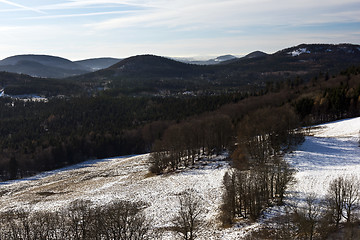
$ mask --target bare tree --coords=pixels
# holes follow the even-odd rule
[[[181,239],[188,240],[193,240],[197,238],[197,234],[200,230],[202,224],[201,215],[204,211],[201,201],[199,197],[193,189],[189,189],[180,194],[179,199],[180,207],[177,213],[172,222],[174,226],[173,230],[181,236]]]
[[[358,206],[360,196],[359,187],[359,180],[353,176],[349,179],[345,179],[343,185],[344,190],[345,194],[343,201],[344,201],[343,205],[345,212],[344,214],[343,212],[343,217],[346,219],[347,223],[351,223],[353,216],[353,212]]]
[[[116,200],[111,203],[101,214],[104,222],[103,221],[104,227],[103,231],[106,239],[123,240],[143,240],[149,238],[150,226],[150,222],[146,218],[143,212],[144,207],[146,206],[144,203],[140,202],[135,203],[127,201],[120,200]]]
[[[71,203],[68,209],[68,222],[69,228],[70,238],[76,240],[80,240],[91,239],[90,237],[92,233],[93,221],[94,219],[93,214],[93,210],[91,207],[91,201],[87,200],[76,200]]]
[[[342,219],[344,206],[345,193],[344,188],[344,178],[342,177],[338,177],[331,182],[329,186],[328,192],[328,196],[327,201],[328,201],[329,209],[332,215],[333,221],[336,223],[336,229],[339,225],[340,220]]]
[[[317,204],[315,195],[311,194],[306,197],[306,203],[304,207],[299,207],[294,209],[294,219],[296,223],[298,226],[298,235],[301,239],[303,237],[306,239],[312,240],[314,237],[319,220],[321,215],[320,206]]]
[[[236,177],[234,172],[226,172],[223,178],[224,191],[222,197],[221,215],[221,219],[223,226],[227,226],[233,223],[234,217],[235,219],[236,209],[236,180],[235,176]]]

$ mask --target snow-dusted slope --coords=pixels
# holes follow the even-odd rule
[[[55,171],[47,172],[31,178],[0,183],[0,211],[5,211],[14,208],[22,207],[35,210],[55,210],[64,208],[72,201],[76,199],[90,200],[96,204],[103,205],[114,199],[121,199],[133,201],[142,201],[149,204],[145,211],[147,216],[152,219],[152,223],[155,228],[170,227],[172,219],[178,207],[178,197],[181,192],[190,188],[194,189],[202,199],[204,210],[203,218],[206,223],[206,227],[200,239],[221,239],[225,236],[237,237],[243,235],[243,229],[237,228],[235,232],[228,230],[224,231],[219,228],[218,215],[222,192],[222,179],[224,174],[229,168],[228,163],[223,160],[224,156],[202,160],[194,168],[157,176],[148,177],[148,154],[144,155],[90,161],[67,168]],[[170,232],[165,232],[162,239],[175,239]]]
[[[202,217],[205,221],[206,227],[199,239],[240,239],[248,232],[259,227],[260,223],[239,225],[226,229],[219,228],[218,217],[222,191],[222,177],[229,168],[228,163],[221,158],[211,158],[198,163],[195,168],[158,176],[148,176],[148,154],[136,156],[132,156],[90,161],[67,168],[41,174],[31,178],[15,181],[0,183],[0,211],[5,211],[12,208],[27,207],[36,210],[43,209],[51,211],[62,208],[75,199],[83,199],[90,200],[99,205],[105,204],[114,199],[124,199],[134,201],[143,201],[149,203],[145,213],[150,217],[155,228],[162,228],[170,226],[171,220],[178,207],[178,194],[189,188],[195,189],[202,199],[205,211]],[[305,142],[296,150],[285,157],[297,171],[296,176],[297,182],[288,190],[301,199],[309,193],[315,193],[320,197],[324,196],[329,182],[340,175],[360,175],[360,148],[357,141],[360,128],[360,117],[317,126],[313,127]],[[165,232],[161,239],[174,239],[170,232]],[[268,215],[276,215],[279,209],[273,208]]]
[[[354,119],[349,119],[341,120],[334,122],[326,124],[319,125],[315,127],[312,131],[315,137],[321,137],[342,138],[359,138],[360,132],[360,118],[352,118]]]
[[[306,137],[305,141],[297,150],[292,153],[287,155],[287,159],[298,172],[295,175],[297,182],[290,190],[296,192],[300,198],[308,194],[313,193],[322,198],[326,194],[330,181],[340,176],[347,176],[354,175],[360,178],[360,149],[359,144],[360,118],[354,118],[316,126],[311,131],[311,136]]]

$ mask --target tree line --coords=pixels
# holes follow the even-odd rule
[[[284,215],[280,216],[265,224],[263,228],[249,236],[249,239],[260,239],[264,238],[273,239],[304,239],[308,240],[327,239],[356,239],[359,235],[359,231],[358,224],[360,220],[359,215],[360,191],[358,178],[354,176],[350,176],[344,177],[340,176],[332,180],[328,186],[327,193],[324,198],[320,198],[314,193],[304,196],[302,202],[294,203],[286,206],[286,210]]]
[[[73,201],[63,208],[57,211],[41,210],[34,211],[30,208],[21,208],[9,210],[0,213],[0,239],[13,240],[25,239],[28,240],[100,240],[135,240],[160,239],[165,229],[157,229],[152,223],[152,219],[148,218],[145,213],[148,204],[144,202],[135,202],[117,199],[111,201],[102,205],[95,205],[89,200],[78,199]],[[183,192],[179,193],[177,210],[174,211],[174,215],[170,220],[172,224],[168,230],[180,239],[187,240],[193,240],[197,238],[199,233],[203,226],[203,220],[204,208],[203,210],[201,199],[193,189],[188,189]],[[45,192],[41,194],[49,194]]]
[[[237,141],[237,146],[231,156],[233,168],[224,175],[223,181],[224,189],[221,218],[224,226],[234,223],[234,219],[241,217],[257,220],[265,208],[274,204],[283,204],[284,195],[288,185],[293,180],[293,171],[287,162],[283,159],[283,155],[287,150],[303,141],[303,136],[302,131],[298,130],[299,122],[296,115],[292,109],[285,106],[280,108],[267,108],[258,110],[251,113],[243,119],[239,126]]]
[[[59,212],[41,211],[32,211],[25,209],[17,209],[1,213],[0,232],[0,239],[16,240],[20,239],[35,240],[43,239],[44,240],[54,240],[59,239],[80,240],[105,239],[118,240],[127,239],[132,240],[149,239],[153,236],[150,227],[150,222],[143,213],[144,203],[137,203],[120,200],[116,200],[104,206],[99,207],[92,205],[91,201],[81,200],[75,200],[66,208]]]
[[[165,131],[162,138],[155,142],[151,153],[150,162],[151,164],[150,171],[157,174],[162,173],[165,171],[173,171],[181,167],[193,166],[197,160],[201,158],[203,155],[207,156],[220,153],[227,149],[231,140],[233,134],[232,130],[233,126],[229,117],[225,115],[219,115],[213,114],[202,118],[198,118],[171,126]]]
[[[208,111],[212,111],[224,104],[235,100],[229,95],[179,98],[171,97],[164,98],[160,97],[115,97],[109,96],[105,94],[97,97],[84,97],[65,99],[50,99],[48,103],[40,102],[27,102],[6,98],[0,98],[0,176],[2,180],[19,178],[35,174],[39,172],[53,169],[73,164],[92,158],[103,158],[122,155],[145,153],[150,151],[155,141],[159,139],[167,128],[174,123],[191,116]]]

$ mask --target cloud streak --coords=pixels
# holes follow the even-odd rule
[[[45,14],[45,12],[41,11],[41,10],[30,7],[25,6],[11,1],[5,0],[0,0],[0,3],[4,3],[9,5],[14,6],[21,9],[26,10],[27,10],[43,14]]]
[[[134,13],[134,11],[112,11],[108,12],[100,12],[86,13],[68,14],[50,15],[41,16],[31,17],[27,17],[22,19],[29,20],[33,20],[38,19],[42,20],[47,19],[55,19],[66,18],[85,17],[98,16],[109,15],[128,14]]]
[[[359,43],[360,5],[359,0],[317,0],[195,0],[54,0],[50,1],[46,0],[27,1],[23,0],[0,0],[0,2],[14,7],[0,8],[0,33],[6,37],[0,39],[0,46],[12,46],[9,51],[16,51],[20,54],[26,49],[30,52],[36,51],[78,59],[85,55],[89,57],[104,56],[109,55],[119,57],[145,53],[173,56],[179,55],[234,54],[245,54],[255,50],[270,52],[301,43],[333,43],[346,42]],[[41,12],[47,14],[33,14]],[[0,54],[7,55],[5,51]]]
[[[119,16],[87,26],[105,30],[128,27],[163,27],[172,29],[179,28],[191,29],[206,28],[238,28],[256,26],[280,26],[284,25],[293,26],[342,22],[359,21],[360,16],[357,11],[348,11],[341,13],[336,9],[340,6],[338,1],[324,1],[312,2],[308,0],[296,1],[281,0],[276,2],[267,0],[240,1],[236,0],[215,1],[207,0],[199,0],[195,2],[188,0],[173,0],[169,3],[158,1],[152,1],[152,8],[137,14],[135,13],[131,16]],[[356,4],[356,1],[350,0],[345,0],[343,4],[347,5]],[[146,8],[147,6],[144,2],[143,6],[140,0],[134,2]],[[131,4],[135,1],[125,1],[126,4]]]

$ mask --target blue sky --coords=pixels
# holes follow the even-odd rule
[[[360,43],[360,0],[354,0],[244,0],[81,0],[0,0],[0,59],[17,54],[44,54],[60,56],[74,60],[103,56],[120,57],[149,53],[164,56],[181,57],[204,56],[217,56],[225,54],[243,55],[259,49],[268,53],[303,43]]]

